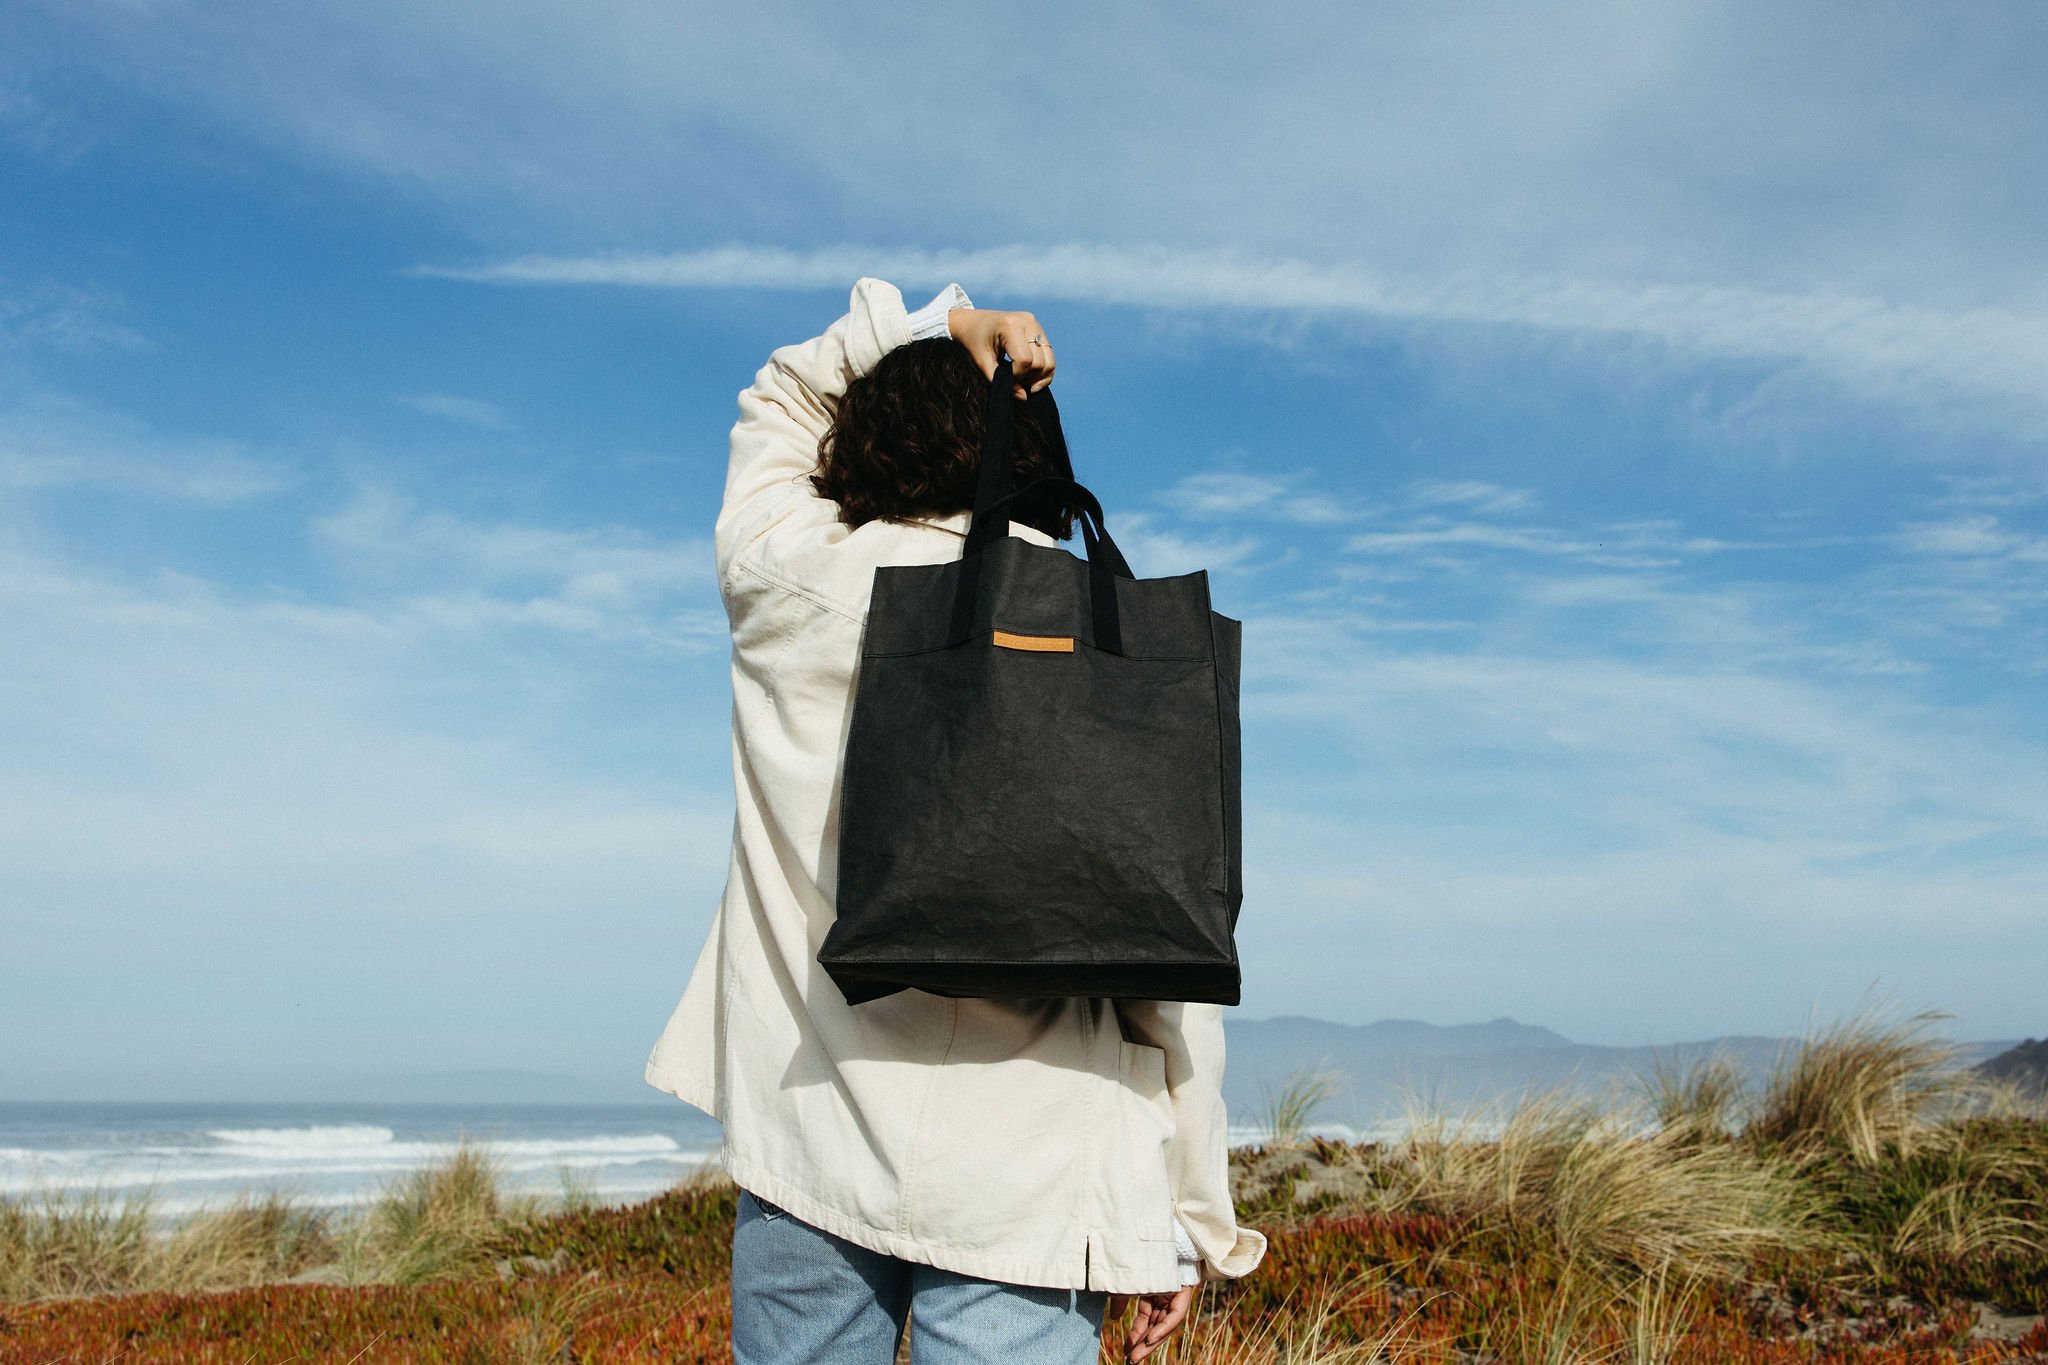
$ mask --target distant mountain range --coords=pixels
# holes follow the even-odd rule
[[[2030,1038],[1979,1064],[1979,1069],[1992,1076],[2017,1083],[2023,1090],[2048,1096],[2048,1039],[2036,1040]]]
[[[1479,1024],[1438,1026],[1412,1020],[1386,1020],[1364,1025],[1346,1025],[1300,1016],[1281,1016],[1264,1020],[1232,1020],[1226,1026],[1228,1056],[1224,1092],[1234,1126],[1262,1122],[1280,1088],[1300,1069],[1326,1069],[1337,1075],[1334,1091],[1313,1120],[1363,1127],[1401,1116],[1407,1094],[1428,1110],[1453,1114],[1530,1091],[1564,1087],[1591,1092],[1650,1076],[1659,1062],[1678,1070],[1717,1052],[1731,1057],[1752,1080],[1761,1077],[1792,1040],[1750,1035],[1733,1035],[1654,1046],[1622,1047],[1576,1043],[1549,1029],[1503,1017]],[[2012,1046],[2010,1040],[1959,1043],[1965,1063],[1976,1063]]]

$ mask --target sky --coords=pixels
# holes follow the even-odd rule
[[[2032,4],[1707,3],[958,7],[423,0],[21,0],[0,10],[0,1004],[0,1093],[19,1098],[245,1093],[364,1072],[498,1066],[636,1078],[715,914],[732,826],[727,639],[708,547],[737,396],[773,347],[822,332],[862,274],[889,279],[913,306],[956,281],[982,306],[1033,310],[1058,351],[1057,393],[1076,464],[1141,577],[1207,569],[1216,608],[1245,622],[1243,1018],[1525,1020],[1597,1044],[1794,1033],[1878,998],[1968,1039],[2041,1036],[2048,925],[2048,88],[2048,11]]]

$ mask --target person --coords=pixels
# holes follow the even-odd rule
[[[745,1365],[895,1360],[907,1324],[915,1363],[1095,1361],[1104,1320],[1136,1301],[1124,1357],[1141,1362],[1184,1322],[1201,1283],[1247,1275],[1265,1256],[1266,1237],[1237,1223],[1229,1184],[1221,1006],[1199,1003],[1059,997],[953,998],[910,988],[850,1006],[815,957],[832,919],[840,777],[866,606],[877,566],[942,563],[963,552],[990,384],[1003,354],[1012,362],[1020,487],[1048,458],[1025,396],[1053,382],[1056,354],[1033,313],[978,309],[956,283],[912,313],[894,284],[861,277],[843,314],[817,338],[776,349],[740,398],[712,548],[731,629],[736,817],[725,892],[679,1001],[646,1060],[645,1080],[721,1121],[720,1164],[740,1188],[731,1273],[733,1353]],[[1066,513],[1041,512],[1008,532],[1050,546],[1072,529]]]

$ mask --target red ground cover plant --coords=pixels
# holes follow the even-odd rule
[[[1268,1260],[1250,1278],[1205,1285],[1195,1317],[1162,1361],[1235,1362],[1374,1358],[1451,1365],[1522,1365],[1542,1361],[1689,1361],[1718,1365],[1908,1365],[2048,1361],[2048,1329],[2015,1342],[1971,1341],[1974,1313],[1967,1299],[1862,1296],[1838,1285],[1823,1265],[1778,1265],[1746,1282],[1667,1282],[1574,1263],[1478,1220],[1404,1212],[1313,1216],[1273,1225]],[[496,1248],[500,1276],[408,1286],[277,1285],[206,1295],[151,1294],[44,1302],[0,1308],[0,1361],[38,1365],[167,1362],[194,1365],[282,1365],[283,1361],[502,1365],[506,1362],[729,1362],[729,1240],[736,1190],[716,1185],[676,1191],[638,1206],[566,1214],[525,1228]]]

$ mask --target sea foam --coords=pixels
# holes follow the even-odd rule
[[[371,1202],[413,1172],[446,1160],[466,1143],[486,1153],[506,1193],[560,1194],[569,1184],[600,1202],[628,1202],[658,1194],[694,1168],[717,1159],[716,1124],[615,1109],[607,1111],[486,1109],[471,1115],[453,1111],[413,1112],[389,1120],[236,1123],[193,1121],[203,1107],[185,1106],[175,1114],[186,1123],[153,1122],[147,1105],[113,1116],[83,1112],[68,1126],[39,1111],[33,1145],[22,1143],[24,1123],[0,1123],[0,1195],[66,1198],[93,1192],[122,1199],[145,1197],[159,1218],[226,1204],[242,1194],[278,1191],[312,1207],[345,1208]]]

